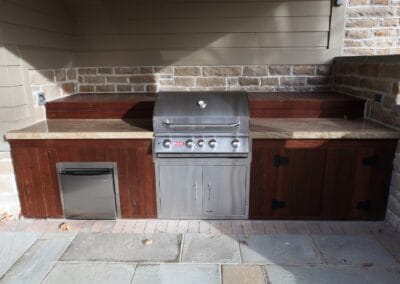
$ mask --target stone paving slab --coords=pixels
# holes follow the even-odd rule
[[[370,234],[377,232],[385,231],[392,227],[386,223],[379,221],[348,221],[344,222],[340,221],[275,221],[229,220],[171,220],[149,219],[120,219],[115,221],[107,220],[90,221],[58,219],[34,219],[24,218],[24,219],[8,221],[4,223],[0,223],[0,231],[25,231],[48,232],[60,232],[59,225],[62,223],[66,223],[70,226],[70,230],[74,232],[115,233],[129,233],[140,234],[158,232],[164,232],[177,234],[182,233],[230,234],[235,233],[248,235],[255,234],[324,234],[344,234],[348,235],[361,234]]]
[[[266,279],[264,269],[262,266],[256,265],[222,265],[222,279],[224,284],[262,284],[266,283]]]
[[[301,264],[322,263],[321,257],[313,243],[312,239],[306,235],[301,235],[285,234],[283,235],[253,235],[246,238],[241,236],[240,247],[243,260],[243,263],[279,264]]]
[[[186,234],[184,237],[182,258],[182,262],[197,263],[241,263],[238,239],[236,235],[215,235],[193,234]]]
[[[47,233],[42,238],[38,239],[18,261],[12,266],[1,280],[1,283],[8,283],[12,284],[21,283],[21,284],[28,283],[41,283],[41,282],[50,270],[72,240],[75,234]]]
[[[111,283],[120,284],[127,284],[131,283],[135,268],[135,264],[123,263],[112,263],[90,262],[85,262],[81,263],[77,262],[72,263],[68,262],[58,262],[50,273],[48,274],[43,283],[54,284],[54,283],[61,284],[107,284]]]
[[[383,247],[385,247],[388,252],[395,258],[397,262],[400,262],[400,234],[392,231],[387,231],[384,233],[380,233],[374,234],[374,236]]]
[[[133,284],[205,284],[220,284],[220,272],[219,265],[213,264],[161,264],[159,265],[138,265],[133,280]]]
[[[367,265],[390,266],[397,264],[396,263],[395,259],[380,245],[378,241],[371,236],[345,236],[341,235],[319,236],[312,236],[312,237],[323,255],[324,260],[329,264]]]
[[[50,220],[23,220],[10,223],[0,229],[13,230],[14,232],[0,231],[0,270],[7,273],[0,277],[0,283],[39,283],[47,273],[46,283],[193,283],[247,283],[258,283],[260,272],[273,283],[400,283],[400,263],[394,259],[400,255],[399,233],[389,231],[379,222],[350,222],[355,226],[350,226],[348,222],[267,222],[263,221],[251,222],[213,221],[213,224],[194,220],[173,222],[169,220],[151,220],[130,222],[129,220],[71,223],[77,233],[60,233],[58,227],[60,221]],[[172,232],[176,230],[181,232],[192,231],[197,233],[183,235],[162,233],[148,234],[143,233],[163,230]],[[236,231],[242,231],[244,235],[229,235],[218,233],[218,229],[233,232],[233,224]],[[128,223],[135,224],[127,233],[111,233],[117,225],[122,225],[114,232],[122,232]],[[62,257],[65,261],[56,260],[71,239],[74,239]],[[152,239],[151,245],[143,245],[143,239]],[[268,233],[271,226],[273,234],[262,234],[263,230]],[[180,261],[187,263],[170,263]],[[134,276],[137,281],[131,282]]]
[[[144,262],[175,262],[179,260],[179,256],[181,240],[181,235],[160,233],[151,235],[141,234],[101,234],[79,233],[61,258],[62,260],[85,261],[121,261]],[[147,245],[142,241],[149,239],[151,243]]]
[[[267,265],[265,267],[269,283],[274,284],[278,283],[281,284],[308,284],[312,283],[325,284],[376,284],[382,283],[389,284],[396,284],[400,283],[400,276],[398,273],[375,269],[346,266],[328,266],[324,265],[310,266],[287,266]]]
[[[30,248],[35,241],[39,238],[40,234],[36,233],[20,232],[2,232],[0,235],[0,279],[12,265]]]

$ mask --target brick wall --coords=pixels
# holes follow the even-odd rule
[[[47,100],[53,100],[60,97],[76,93],[78,89],[78,83],[77,68],[67,68],[63,69],[55,69],[33,70],[29,70],[29,76],[31,87],[32,93],[40,91],[45,93]],[[36,120],[41,120],[45,119],[45,109],[43,105],[39,107],[35,107],[36,116]]]
[[[400,92],[399,88],[400,74],[400,56],[394,55],[391,56],[355,57],[343,57],[335,59],[334,66],[334,81],[333,88],[338,91],[353,95],[367,100],[365,116],[368,118],[393,126],[400,127],[400,119],[397,113],[397,104],[400,103]]]
[[[333,70],[333,88],[338,91],[365,99],[367,100],[365,116],[370,119],[391,126],[400,128],[399,106],[400,102],[400,55],[394,55],[390,56],[352,57],[343,57],[335,59]],[[388,204],[386,218],[396,229],[400,231],[400,142],[394,160],[394,167]]]
[[[343,52],[344,55],[375,55],[400,54],[400,33],[399,29],[400,11],[400,0],[348,0],[346,12],[345,29]]]
[[[55,70],[31,70],[32,91],[41,90],[46,92],[48,99],[53,99],[69,93],[78,92],[84,93],[105,92],[150,92],[174,90],[179,91],[212,90],[282,91],[298,91],[329,90],[331,86],[331,67],[327,65],[274,65],[268,66],[262,65],[252,66],[179,66],[174,67],[148,66],[102,67],[76,68],[65,70],[61,69]],[[75,77],[65,77],[65,72],[69,71]],[[58,75],[61,71],[62,77]]]

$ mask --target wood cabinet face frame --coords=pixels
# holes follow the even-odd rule
[[[50,217],[55,218],[63,217],[63,213],[57,179],[56,162],[116,162],[118,169],[119,190],[121,213],[121,218],[151,218],[156,217],[154,164],[152,158],[150,139],[121,140],[19,140],[11,141],[12,154],[18,188],[21,202],[22,214],[27,217],[38,218]]]

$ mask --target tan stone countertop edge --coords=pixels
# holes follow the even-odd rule
[[[252,119],[250,127],[250,136],[254,139],[400,139],[400,131],[363,119],[353,120],[347,120],[335,118],[328,119],[318,118],[314,119],[308,118],[300,119],[286,118],[278,119]],[[8,140],[65,139],[153,139],[153,133],[150,120],[131,120],[127,121],[107,119],[105,120],[70,120],[46,120],[20,130],[8,132],[4,137]],[[86,130],[91,128],[91,132]]]
[[[368,132],[350,131],[306,131],[282,132],[267,131],[263,132],[251,132],[250,134],[251,138],[256,140],[259,139],[400,139],[400,133],[395,131],[372,131]]]
[[[32,132],[34,133],[24,132],[16,133],[11,132],[6,134],[5,137],[8,140],[17,140],[54,139],[153,139],[153,131],[146,132],[140,131],[142,132],[64,132],[44,133]]]
[[[278,131],[261,131],[259,132],[251,132],[249,136],[253,139],[400,139],[400,133],[395,131],[371,131],[367,132],[353,131],[296,131],[292,132]],[[7,133],[5,136],[7,140],[29,140],[52,139],[153,139],[153,132],[148,132],[73,132],[75,133],[68,132],[46,133]]]

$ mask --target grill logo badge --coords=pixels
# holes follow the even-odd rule
[[[207,105],[207,104],[204,100],[201,100],[197,101],[197,106],[201,109],[205,109]]]

